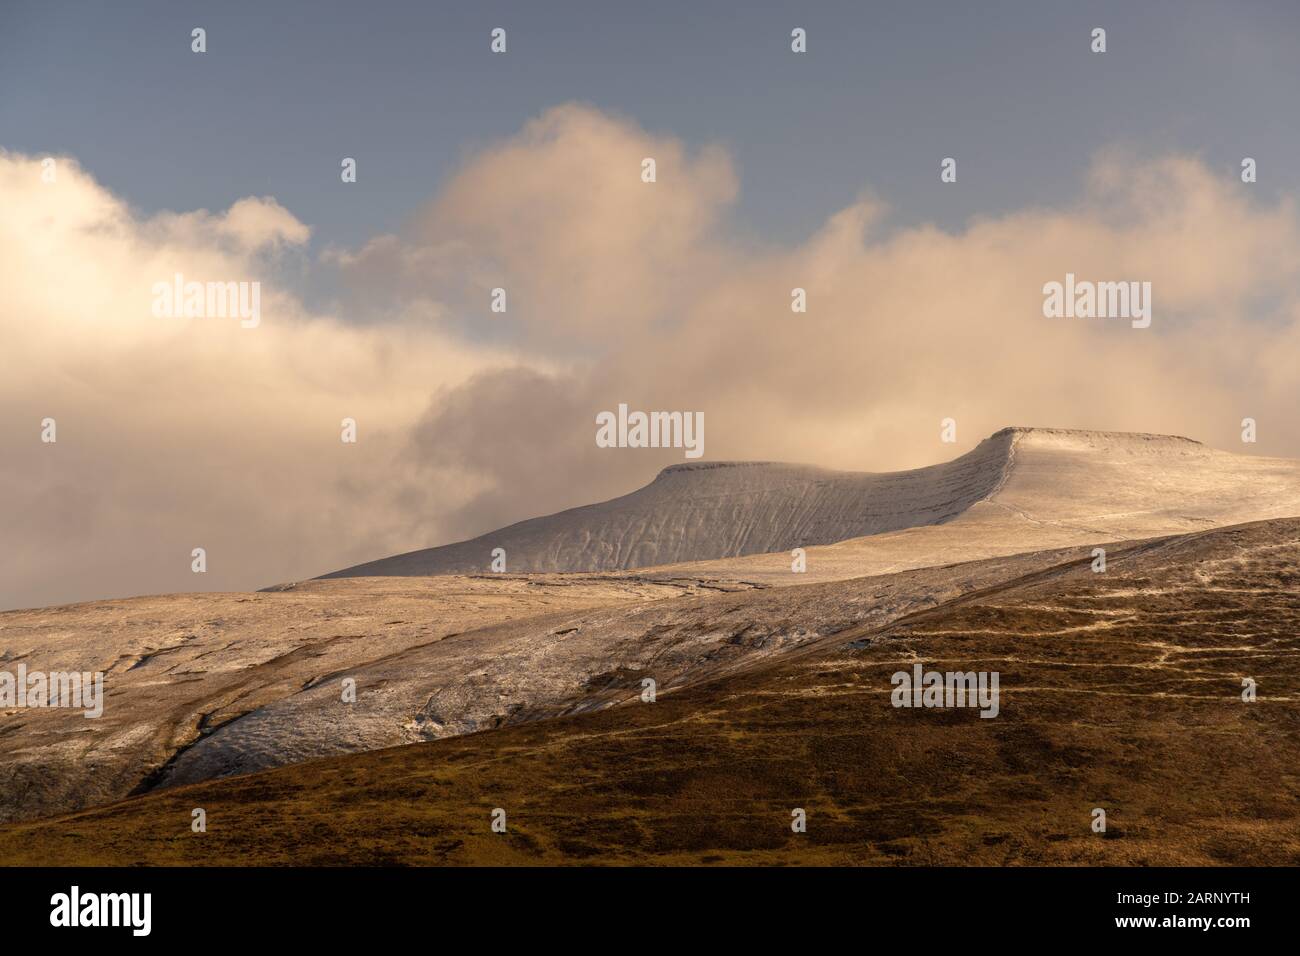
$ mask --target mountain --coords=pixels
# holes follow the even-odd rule
[[[979,526],[968,542],[1005,537],[1012,551],[1108,537],[1125,538],[1300,514],[1300,462],[1223,453],[1186,438],[1147,434],[1013,427],[996,432],[968,453],[943,464],[894,473],[839,472],[803,465],[763,462],[690,463],[665,468],[649,485],[619,498],[517,523],[471,540],[380,559],[327,574],[323,578],[483,573],[489,571],[493,549],[504,548],[509,573],[623,570],[770,554],[959,521]]]
[[[486,556],[494,539],[511,550],[511,574],[416,574],[411,562],[443,560],[459,546],[393,559],[392,576],[337,577],[291,584],[261,593],[163,595],[0,613],[0,660],[9,670],[103,672],[104,714],[93,721],[64,708],[6,708],[0,742],[0,821],[29,819],[218,777],[613,708],[652,680],[665,697],[789,657],[856,630],[874,628],[1064,566],[1088,569],[1099,546],[1113,564],[1170,536],[1190,538],[1224,525],[1300,515],[1300,463],[1223,453],[1182,437],[1007,428],[948,464],[890,475],[845,474],[798,466],[767,464],[671,467],[638,493],[486,535],[468,551]],[[571,568],[604,554],[614,569],[516,574],[520,549]],[[793,574],[789,552],[741,553],[803,541],[807,548],[807,572]],[[628,562],[721,551],[726,557],[633,569]],[[343,681],[355,682],[355,701],[344,700]]]
[[[648,485],[622,497],[520,522],[468,541],[401,554],[323,575],[333,577],[478,573],[488,571],[493,548],[505,548],[510,572],[605,571],[779,551],[949,520],[994,490],[1001,479],[1011,442],[1009,433],[1000,433],[954,461],[909,471],[881,474],[842,472],[805,465],[769,462],[686,463],[667,467]]]

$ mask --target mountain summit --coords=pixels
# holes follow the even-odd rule
[[[834,471],[813,466],[773,462],[705,462],[671,465],[644,488],[614,499],[516,523],[467,541],[409,552],[336,571],[322,577],[397,576],[483,573],[490,569],[493,549],[504,548],[509,572],[587,572],[610,571],[765,554],[963,520],[989,520],[991,512],[1030,532],[1048,526],[1089,536],[1167,533],[1300,513],[1300,463],[1223,453],[1188,438],[1139,433],[1008,427],[981,441],[975,449],[948,462],[906,471],[882,473]],[[1028,535],[1025,548],[1047,546],[1041,533]]]

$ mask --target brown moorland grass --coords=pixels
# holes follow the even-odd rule
[[[0,859],[9,864],[216,865],[844,864],[1279,865],[1300,863],[1300,519],[1250,524],[1159,541],[1115,559],[1102,575],[1082,561],[951,602],[875,630],[841,634],[753,669],[639,703],[630,685],[626,705],[428,743],[324,760],[154,793],[66,816],[0,828]],[[973,709],[909,709],[890,706],[890,675],[919,661],[928,669],[1000,672],[1000,714],[985,720]],[[507,812],[508,833],[492,833],[489,816],[498,806]],[[191,810],[206,809],[207,833],[191,833]],[[807,811],[807,833],[791,832],[792,809]],[[1258,701],[1242,701],[1242,678],[1258,682]],[[1093,808],[1106,809],[1106,833],[1092,832]]]

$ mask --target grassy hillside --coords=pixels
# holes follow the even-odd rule
[[[1174,538],[1116,555],[1103,575],[1077,561],[904,618],[885,628],[838,635],[753,670],[641,703],[422,744],[325,760],[160,792],[60,818],[0,829],[0,858],[11,864],[553,864],[557,863],[1168,864],[1300,864],[1300,519],[1258,523]],[[995,670],[1000,673],[1001,713],[985,720],[973,709],[909,709],[890,706],[890,675],[917,662],[942,670]],[[191,809],[207,810],[208,832],[191,833]],[[791,832],[791,809],[807,810],[807,833]],[[1258,681],[1258,701],[1241,701],[1243,676]],[[506,809],[508,833],[492,833],[491,812]],[[1091,832],[1093,808],[1107,811],[1107,833]]]

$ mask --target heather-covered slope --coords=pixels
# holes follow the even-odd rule
[[[0,614],[0,660],[38,670],[103,671],[106,699],[102,717],[88,720],[76,709],[19,708],[1,712],[0,767],[8,781],[0,791],[0,821],[42,816],[116,799],[143,790],[316,758],[451,736],[571,711],[608,706],[650,676],[664,690],[740,667],[865,621],[879,622],[1062,560],[1055,551],[873,579],[773,590],[711,580],[652,581],[628,576],[566,575],[343,579],[311,582],[273,593],[172,595]],[[343,700],[343,678],[355,680],[355,702]]]
[[[624,706],[419,745],[337,758],[163,792],[65,818],[0,829],[0,859],[38,864],[502,864],[613,863],[1219,865],[1297,865],[1300,851],[1300,520],[1266,522],[1186,535],[1125,549],[1099,574],[1085,555],[880,626],[869,623],[752,667],[642,703],[629,686]],[[977,710],[891,707],[892,674],[918,663],[933,669],[1000,673],[999,716],[983,720]],[[191,807],[206,808],[209,832],[197,836],[188,830]],[[491,832],[491,811],[506,810],[508,833]],[[793,808],[807,812],[807,833],[790,831]],[[1245,677],[1257,682],[1258,700],[1242,700]],[[1092,830],[1097,807],[1106,811],[1106,833]]]

